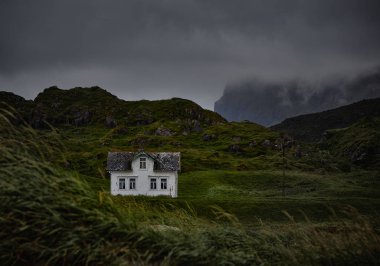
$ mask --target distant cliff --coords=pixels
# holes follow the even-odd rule
[[[326,130],[342,128],[345,128],[354,124],[363,119],[369,119],[377,117],[380,117],[380,98],[375,99],[364,100],[356,103],[325,111],[317,113],[302,115],[286,119],[282,123],[272,126],[271,128],[277,131],[282,131],[287,133],[299,140],[308,141],[319,141]]]
[[[338,107],[365,99],[380,97],[380,67],[370,72],[359,76],[353,79],[344,81],[338,80],[318,85],[311,85],[297,81],[278,83],[271,83],[254,80],[240,84],[227,86],[222,97],[215,104],[214,110],[230,121],[237,121],[248,120],[266,126],[277,124],[287,118],[303,114],[318,112]]]

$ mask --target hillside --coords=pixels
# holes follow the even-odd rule
[[[8,97],[2,97],[1,99],[18,110],[22,109],[29,110],[24,114],[24,119],[30,123],[34,128],[46,128],[46,122],[54,126],[75,125],[73,126],[94,125],[102,125],[113,128],[117,125],[126,125],[130,126],[143,125],[147,125],[160,120],[180,120],[180,125],[183,130],[197,130],[204,125],[215,124],[226,121],[221,116],[213,112],[203,109],[198,105],[191,101],[179,98],[175,98],[167,100],[149,101],[145,100],[137,101],[126,101],[119,99],[105,90],[98,87],[84,88],[79,87],[68,90],[63,90],[56,87],[51,87],[46,89],[37,96],[34,101],[25,101],[22,97],[3,92]]]
[[[344,128],[349,126],[364,118],[380,117],[380,98],[372,99],[365,100],[352,104],[322,112],[297,116],[298,117],[289,118],[278,124],[271,127],[273,130],[285,132],[289,134],[298,140],[313,142],[314,141],[319,141],[325,131],[331,129]]]
[[[180,151],[184,157],[182,171],[205,170],[210,168],[235,170],[240,169],[261,169],[278,163],[278,152],[276,144],[279,134],[254,123],[229,123],[222,117],[216,113],[203,109],[192,101],[177,98],[155,101],[124,101],[98,87],[63,90],[52,86],[40,93],[34,101],[30,101],[27,105],[13,105],[17,110],[30,108],[28,112],[23,113],[24,119],[37,129],[41,135],[48,134],[48,127],[45,121],[59,130],[62,141],[67,148],[65,155],[69,162],[65,167],[76,170],[86,175],[99,175],[99,170],[105,174],[105,162],[108,151],[115,150],[123,151],[127,150],[132,151],[141,148],[152,151]],[[268,160],[263,162],[263,156],[267,156]]]
[[[22,97],[10,92],[0,91],[0,103],[4,103],[7,105],[5,106],[1,106],[7,109],[9,109],[8,107],[14,108],[20,114],[24,117],[27,117],[31,110],[33,109],[34,105],[33,101],[29,100],[26,100]]]
[[[124,101],[98,87],[63,90],[52,86],[40,93],[34,101],[27,101],[17,95],[3,92],[2,100],[13,106],[34,128],[38,129],[41,136],[48,134],[48,124],[58,129],[61,140],[66,147],[65,156],[68,162],[60,164],[67,169],[75,170],[87,176],[105,175],[106,156],[109,151],[135,151],[141,148],[151,151],[181,151],[184,160],[182,167],[184,172],[216,169],[245,171],[254,170],[277,169],[281,168],[280,135],[278,131],[284,131],[297,140],[318,141],[323,132],[336,128],[345,128],[366,117],[376,116],[379,112],[377,107],[380,99],[367,100],[354,104],[316,114],[305,115],[286,120],[282,123],[269,129],[250,122],[228,122],[216,113],[203,109],[198,105],[188,100],[176,98],[154,101]],[[356,138],[346,141],[346,146],[332,138],[311,150],[288,137],[287,158],[287,168],[292,169],[305,169],[321,171],[317,169],[346,169],[351,163],[362,166],[377,165],[377,149],[363,147],[377,147],[375,134],[368,135],[368,132],[378,132],[378,124],[368,124],[364,127],[360,126],[348,129],[344,132],[354,131],[357,136],[362,135],[367,144],[360,144]],[[359,162],[354,154],[359,153],[358,149],[367,155]],[[329,151],[320,159],[321,151]],[[321,159],[327,163],[321,164]]]
[[[380,117],[367,117],[360,120],[349,127],[336,129],[327,130],[324,134],[319,144],[319,148],[329,150],[335,156],[346,159],[358,165],[364,166],[368,168],[380,169]]]
[[[136,125],[108,128],[101,121],[81,125],[63,124],[54,130],[42,128],[34,129],[20,123],[15,126],[7,120],[8,112],[1,109],[0,122],[0,150],[2,155],[0,173],[1,215],[8,219],[0,219],[2,241],[0,246],[4,252],[0,258],[1,264],[43,264],[48,261],[54,264],[96,264],[100,262],[111,265],[161,265],[246,265],[299,264],[324,265],[328,262],[343,265],[378,261],[379,248],[378,219],[380,179],[377,172],[354,169],[350,174],[333,167],[333,158],[320,156],[314,160],[311,154],[298,160],[293,155],[294,150],[290,147],[286,153],[287,165],[285,178],[282,173],[280,152],[277,147],[279,134],[253,123],[233,123],[223,122],[186,133],[175,130],[175,121],[160,120],[147,125]],[[132,150],[141,145],[150,150],[181,150],[183,171],[179,175],[179,198],[109,196],[109,183],[105,171],[105,156],[109,150]],[[162,128],[171,128],[170,134]]]
[[[343,265],[365,261],[378,261],[379,247],[378,221],[379,197],[379,172],[373,169],[364,170],[348,158],[336,156],[322,150],[331,146],[341,148],[336,152],[345,150],[345,138],[352,140],[348,132],[360,136],[360,147],[364,147],[366,138],[375,141],[379,136],[367,128],[377,127],[379,121],[364,120],[348,129],[327,134],[323,147],[312,146],[312,150],[286,136],[285,169],[280,146],[282,140],[279,133],[251,122],[227,122],[217,114],[204,110],[190,101],[175,98],[170,100],[125,102],[98,88],[63,90],[49,87],[33,101],[25,101],[20,97],[8,93],[9,101],[35,128],[21,121],[13,122],[7,109],[0,109],[0,149],[2,156],[0,163],[0,194],[5,196],[1,203],[2,217],[0,235],[4,240],[0,245],[5,252],[0,258],[2,264],[23,264],[26,260],[32,264],[43,264],[48,261],[54,264],[95,264],[100,263],[122,265],[246,265],[299,264],[324,265],[328,262]],[[150,151],[180,151],[181,155],[178,198],[113,196],[109,195],[109,180],[106,170],[106,156],[109,151],[134,151],[140,148]],[[43,116],[55,129],[47,127],[42,120],[35,120],[36,114]],[[79,123],[77,113],[90,114]],[[137,121],[134,117],[143,111],[147,116]]]

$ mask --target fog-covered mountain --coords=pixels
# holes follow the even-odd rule
[[[343,80],[343,79],[325,82],[315,85],[300,81],[274,82],[265,82],[258,80],[253,80],[234,85],[230,85],[226,87],[223,95],[215,104],[214,110],[230,121],[236,121],[249,120],[267,126],[276,124],[287,118],[303,114],[323,111],[366,99],[380,97],[380,67],[370,72],[360,75],[355,78]]]

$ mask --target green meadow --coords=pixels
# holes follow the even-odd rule
[[[34,129],[4,109],[0,116],[0,164],[0,207],[2,214],[0,218],[0,263],[5,265],[45,264],[168,265],[375,265],[380,263],[379,211],[380,207],[380,175],[378,169],[355,164],[315,144],[290,141],[283,158],[280,146],[283,136],[279,133],[249,122],[231,123],[223,121],[208,124],[200,123],[201,129],[187,130],[188,125],[181,120],[163,119],[144,125],[119,124],[111,129],[99,123],[82,126],[65,125]],[[111,196],[109,192],[109,178],[106,169],[106,158],[109,151],[137,150],[142,147],[148,151],[180,151],[182,171],[179,175],[179,198]],[[337,135],[327,144],[341,147],[350,141],[348,130],[342,138]],[[170,135],[156,134],[158,128],[170,129]]]

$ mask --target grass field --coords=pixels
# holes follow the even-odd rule
[[[158,205],[165,204],[183,207],[189,205],[198,216],[211,219],[215,217],[212,212],[213,208],[217,206],[229,213],[234,214],[242,224],[253,225],[263,222],[274,223],[285,222],[290,219],[283,212],[288,212],[299,222],[305,221],[305,215],[310,219],[316,222],[322,222],[329,221],[334,211],[338,212],[348,206],[356,207],[361,213],[369,215],[377,215],[380,208],[380,199],[379,195],[380,181],[378,172],[372,171],[360,171],[347,174],[339,173],[321,175],[313,173],[290,171],[285,174],[285,197],[282,196],[282,171],[230,171],[216,170],[214,171],[197,171],[180,174],[179,181],[179,199],[174,199],[163,197],[158,198],[150,197],[139,197],[135,200],[146,203],[153,208]],[[95,190],[109,192],[109,181],[105,179],[83,177]],[[118,200],[122,202],[130,202],[126,196],[127,200]]]
[[[379,174],[375,171],[367,171],[354,168],[348,174],[329,166],[323,169],[318,166],[310,171],[295,168],[289,152],[289,165],[284,180],[286,196],[282,197],[283,185],[280,158],[276,150],[260,148],[262,155],[253,156],[254,152],[245,146],[246,151],[239,154],[233,154],[228,149],[232,138],[219,136],[221,142],[210,151],[211,146],[202,145],[201,134],[196,133],[183,142],[184,158],[192,161],[179,176],[179,198],[175,199],[164,197],[114,197],[109,195],[109,181],[104,172],[104,154],[107,150],[121,148],[122,144],[133,140],[135,135],[113,137],[114,144],[101,145],[104,138],[110,134],[110,130],[72,129],[40,132],[24,126],[14,127],[5,116],[1,116],[0,207],[2,214],[0,218],[0,238],[7,240],[0,242],[0,261],[2,265],[41,264],[175,265],[375,265],[380,262],[379,204]],[[268,132],[259,132],[255,136],[247,130],[240,138],[253,138],[259,141],[268,138]],[[214,169],[208,155],[219,152],[221,166]],[[146,138],[163,141],[163,136],[151,136]],[[237,166],[245,161],[247,166],[244,171]],[[199,160],[199,165],[191,165]]]

